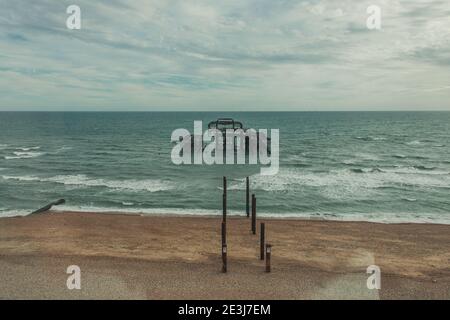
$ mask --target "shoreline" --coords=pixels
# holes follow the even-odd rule
[[[383,224],[367,222],[350,222],[272,219],[258,219],[257,235],[251,235],[250,220],[245,217],[227,217],[227,240],[229,251],[228,274],[221,274],[220,241],[221,216],[160,216],[66,212],[52,212],[0,219],[0,282],[5,284],[0,290],[0,297],[32,298],[46,296],[56,298],[152,298],[235,299],[270,299],[346,298],[351,299],[439,298],[450,299],[450,226],[431,224]],[[84,282],[88,290],[77,293],[64,289],[67,265],[78,265],[89,279]],[[259,222],[266,222],[266,241],[273,245],[271,274],[264,273],[264,261],[259,260]],[[366,286],[368,265],[378,265],[382,272],[382,290],[368,290]],[[114,285],[105,287],[104,280],[112,277]],[[62,281],[55,283],[54,276]],[[41,286],[29,285],[38,282]]]
[[[400,225],[404,224],[419,225],[437,225],[450,226],[450,223],[426,221],[382,221],[362,219],[360,220],[354,219],[317,217],[307,216],[298,216],[299,214],[285,214],[276,215],[265,213],[258,213],[256,218],[260,219],[278,221],[314,221],[352,223],[368,223],[388,225]],[[80,209],[81,210],[63,209],[54,208],[44,214],[65,214],[69,213],[90,214],[103,214],[121,216],[161,217],[176,217],[180,218],[184,217],[191,218],[215,218],[223,216],[219,209],[216,214],[212,213],[198,214],[200,213],[183,213],[155,212],[149,212],[126,210],[120,211],[110,210],[92,211]],[[245,213],[232,212],[227,214],[228,217],[239,218],[246,218]],[[31,209],[28,214],[24,214],[0,216],[0,219],[5,218],[26,217],[31,215]],[[209,210],[205,209],[205,211],[213,211]]]

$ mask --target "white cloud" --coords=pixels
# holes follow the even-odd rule
[[[115,110],[119,108],[149,110],[170,107],[181,109],[240,109],[248,108],[301,110],[332,109],[424,109],[431,108],[450,109],[450,3],[446,1],[401,0],[343,1],[322,0],[296,1],[249,0],[217,1],[120,1],[77,1],[82,11],[82,30],[74,31],[65,29],[66,9],[70,1],[14,1],[0,0],[0,94],[0,109],[84,109],[104,107]],[[366,30],[366,9],[371,3],[382,7],[382,31]]]

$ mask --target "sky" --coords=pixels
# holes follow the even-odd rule
[[[268,111],[391,110],[450,110],[450,0],[340,0],[228,0],[224,1],[162,0],[51,0],[0,0],[0,110],[63,111],[196,111]],[[66,27],[67,7],[74,4],[81,8],[81,30],[71,30]],[[366,25],[370,4],[381,7],[381,30],[369,30]]]

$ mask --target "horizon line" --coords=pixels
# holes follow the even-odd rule
[[[450,110],[439,109],[423,110],[407,109],[403,110],[399,109],[393,110],[351,110],[340,109],[336,110],[250,110],[246,111],[240,110],[0,110],[0,113],[4,112],[17,113],[61,113],[65,112],[69,113],[92,113],[96,112],[113,113],[142,113],[161,112],[165,112],[169,113],[174,112],[183,112],[187,113],[192,112],[218,113],[219,112],[251,113],[258,112],[274,113],[287,112],[354,112],[450,112]]]

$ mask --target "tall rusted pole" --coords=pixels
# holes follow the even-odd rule
[[[250,198],[249,181],[249,177],[246,177],[246,210],[247,218],[249,218],[250,214]]]
[[[265,248],[265,223],[261,223],[260,228],[260,260],[264,260]]]
[[[256,198],[254,194],[252,194],[252,214],[251,225],[252,233],[255,234],[256,234]]]

